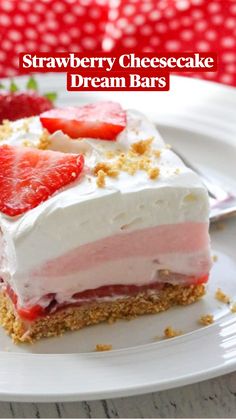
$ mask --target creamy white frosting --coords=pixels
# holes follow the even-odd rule
[[[49,148],[66,152],[85,153],[85,161],[86,169],[84,175],[37,207],[18,217],[10,218],[3,214],[0,215],[0,224],[3,235],[5,256],[1,260],[0,275],[18,292],[20,301],[24,303],[24,290],[31,279],[27,274],[48,261],[59,257],[81,245],[119,233],[124,229],[128,231],[166,224],[172,224],[186,222],[208,222],[208,198],[207,193],[198,176],[185,166],[182,162],[171,150],[166,147],[155,126],[142,115],[133,111],[127,111],[127,117],[128,121],[126,129],[118,136],[116,141],[104,141],[92,139],[71,140],[61,132],[54,133],[51,137],[51,144]],[[95,176],[91,174],[91,170],[98,162],[113,161],[105,156],[106,151],[120,149],[127,151],[131,144],[153,136],[152,148],[161,150],[161,157],[153,157],[153,165],[160,167],[160,177],[152,181],[144,171],[139,171],[133,176],[122,170],[117,178],[106,177],[106,188],[98,188]],[[12,123],[13,132],[7,139],[0,142],[15,145],[19,145],[28,139],[34,146],[38,145],[42,127],[38,117],[30,118],[28,132],[25,132],[23,120]],[[64,284],[61,280],[57,290],[63,293]],[[94,288],[100,286],[93,277]],[[176,257],[176,271],[179,272],[178,259]],[[37,283],[33,291],[37,295]],[[195,199],[186,199],[190,194]]]

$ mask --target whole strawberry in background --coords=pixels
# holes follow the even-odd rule
[[[54,93],[50,93],[43,95],[38,92],[38,87],[35,79],[31,77],[28,81],[26,85],[26,89],[22,91],[19,91],[17,86],[12,80],[10,84],[9,91],[5,90],[4,86],[1,86],[2,91],[0,91],[0,124],[4,120],[8,120],[13,121],[22,118],[27,117],[34,116],[51,109],[54,107],[53,102],[56,98],[56,96]]]

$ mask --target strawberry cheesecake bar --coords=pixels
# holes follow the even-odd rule
[[[153,124],[140,113],[130,110],[124,111],[118,103],[102,102],[79,107],[71,107],[49,110],[37,116],[12,122],[5,121],[0,128],[0,271],[1,284],[0,305],[0,322],[16,342],[29,342],[45,337],[60,335],[67,330],[75,330],[104,321],[112,322],[117,319],[128,319],[138,315],[156,313],[177,305],[186,305],[194,302],[204,295],[211,265],[208,228],[208,195],[199,178],[165,144]]]

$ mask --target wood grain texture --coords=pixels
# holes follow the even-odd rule
[[[0,417],[3,418],[123,418],[184,418],[235,418],[236,412],[236,372],[221,377],[200,383],[162,392],[139,396],[117,399],[86,402],[38,404],[32,403],[0,403]]]

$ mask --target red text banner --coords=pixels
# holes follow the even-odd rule
[[[67,72],[67,91],[99,91],[103,90],[114,91],[120,91],[124,90],[129,91],[147,90],[154,91],[169,91],[169,73],[157,71],[155,72],[146,71],[140,71],[124,72],[118,71],[113,71],[111,75],[105,72],[96,72],[94,71],[89,73],[84,71],[79,73],[75,72]]]
[[[169,90],[169,74],[172,72],[201,72],[205,71],[210,72],[217,70],[217,54],[214,52],[202,53],[198,52],[166,53],[139,53],[127,52],[116,54],[100,52],[94,53],[57,53],[53,54],[40,52],[25,52],[19,54],[19,68],[22,73],[45,72],[67,72],[67,89],[71,91],[80,90],[113,90]]]

